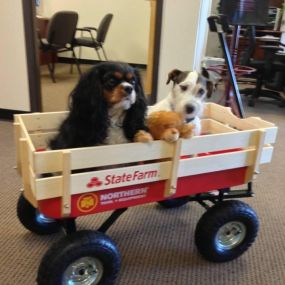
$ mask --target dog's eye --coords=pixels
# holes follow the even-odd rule
[[[180,85],[180,87],[182,91],[186,91],[188,88],[188,86],[186,85]]]
[[[133,85],[135,85],[136,82],[134,78],[130,80],[129,83]]]
[[[198,95],[201,96],[203,96],[205,94],[205,90],[202,88],[201,87],[198,91]]]
[[[112,78],[108,80],[107,83],[108,86],[115,86],[117,84],[117,80],[113,78]]]

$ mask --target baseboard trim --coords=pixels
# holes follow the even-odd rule
[[[102,61],[97,60],[85,59],[78,59],[79,63],[82,64],[94,65],[101,62]],[[75,59],[67,57],[58,57],[58,62],[61,63],[75,64]],[[145,69],[146,69],[147,65],[145,64],[131,63],[127,63],[136,68]]]
[[[23,111],[7,109],[4,109],[0,108],[0,119],[9,120],[13,120],[13,116],[17,114],[24,114],[29,113],[31,112]]]

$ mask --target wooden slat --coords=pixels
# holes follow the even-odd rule
[[[182,139],[180,139],[176,142],[175,146],[172,161],[171,172],[170,177],[167,182],[166,185],[166,187],[164,195],[166,197],[170,196],[176,193],[177,182],[178,176],[178,171],[181,153],[182,141]]]
[[[137,184],[165,180],[170,177],[171,166],[171,162],[160,162],[149,164],[105,170],[86,172],[78,174],[71,174],[71,186],[70,191],[71,195],[82,193],[86,193],[91,191],[95,191],[111,189],[122,186],[136,185]],[[62,176],[53,176],[55,177],[36,179],[37,199],[39,200],[58,197],[61,197],[63,184],[62,180]],[[97,186],[93,188],[90,188],[86,185],[95,177],[102,182],[101,186]],[[125,181],[123,182],[118,182],[118,180]],[[132,175],[129,177],[126,175]]]
[[[37,201],[35,197],[31,188],[30,181],[30,174],[29,167],[28,152],[29,154],[28,148],[29,148],[27,139],[25,138],[21,138],[20,141],[20,145],[21,169],[22,179],[24,190],[24,195],[27,200],[36,208],[37,206]]]
[[[231,133],[209,135],[193,137],[192,139],[188,140],[183,140],[182,147],[181,155],[192,155],[200,153],[204,153],[216,151],[226,150],[238,148],[245,148],[256,145],[256,139],[255,139],[258,135],[258,131],[254,130],[250,130],[248,131],[243,131]],[[266,139],[265,141],[266,144],[269,143]]]
[[[34,172],[37,174],[48,173],[52,173],[62,171],[62,152],[61,150],[58,150],[54,151],[34,152]]]
[[[30,131],[48,130],[57,129],[62,121],[65,119],[68,113],[69,112],[65,111],[63,112],[56,112],[40,113],[36,113],[21,115],[21,117],[26,127],[27,131],[32,132]]]
[[[21,130],[20,123],[16,122],[12,125],[14,125],[14,137],[16,152],[16,167],[19,174],[21,174],[21,166],[20,149],[20,144]]]
[[[50,140],[59,132],[55,131],[54,132],[38,133],[36,133],[30,134],[30,137],[35,148],[36,149],[43,148],[47,148]]]
[[[238,129],[239,130],[247,130],[261,128],[265,128],[269,127],[268,122],[266,122],[262,120],[258,121],[258,124],[256,119],[247,118],[245,119],[241,119],[237,117],[232,113],[230,108],[227,108],[217,104],[213,103],[207,103],[204,110],[204,116],[211,118],[225,124],[227,124]]]
[[[201,119],[202,134],[216,134],[232,132],[236,132],[238,131],[230,127],[212,119]]]
[[[174,146],[173,144],[162,141],[155,141],[149,144],[145,143],[135,143],[116,145],[108,146],[104,146],[70,149],[71,155],[71,169],[82,169],[92,167],[111,165],[126,163],[172,157]],[[61,151],[46,151],[44,152],[39,152],[35,153],[35,173],[37,174],[53,172],[62,171],[62,162]]]
[[[240,151],[221,154],[207,156],[201,157],[195,157],[188,159],[181,160],[179,167],[178,176],[181,177],[198,174],[219,171],[228,169],[232,169],[242,167],[249,166],[254,164],[255,153],[255,149],[248,149]],[[271,147],[265,147],[263,149],[260,162],[261,164],[270,162],[273,148]]]
[[[71,173],[70,164],[71,166],[70,159],[70,151],[66,150],[62,152],[62,164],[63,162],[62,169],[63,169],[62,174],[62,195],[61,193],[62,198],[61,209],[61,213],[63,217],[67,217],[70,216],[71,212],[71,195],[70,191],[71,185]]]
[[[258,130],[257,133],[256,139],[255,143],[257,147],[256,148],[254,153],[253,164],[253,165],[248,168],[247,173],[246,175],[248,180],[250,180],[252,179],[254,174],[258,174],[259,172],[259,167],[263,149],[263,147],[265,143],[265,138],[266,134],[264,130]]]

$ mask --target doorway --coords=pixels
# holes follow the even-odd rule
[[[37,27],[36,22],[36,9],[34,0],[28,0],[30,1],[22,0],[23,6],[25,33],[28,64],[28,73],[30,89],[31,112],[46,111],[56,111],[56,109],[52,110],[45,108],[45,105],[42,99],[41,72],[41,67],[39,62],[37,44],[37,36],[36,31]],[[154,103],[156,100],[155,96],[157,87],[157,75],[159,59],[159,51],[161,28],[161,24],[163,0],[148,0],[149,8],[150,10],[148,44],[148,54],[146,63],[145,82],[145,92],[150,103]],[[48,77],[53,88],[60,88],[60,80],[56,83],[52,83]],[[73,74],[77,74],[77,72],[74,68]],[[69,68],[70,64],[65,64]],[[141,1],[147,2],[144,0],[136,0]],[[62,93],[65,93],[64,88]],[[112,60],[111,56],[108,57]],[[53,102],[52,98],[51,102]]]

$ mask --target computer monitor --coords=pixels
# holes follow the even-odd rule
[[[219,7],[220,13],[227,16],[229,24],[236,25],[253,25],[258,26],[267,25],[268,21],[269,0],[221,0]]]

